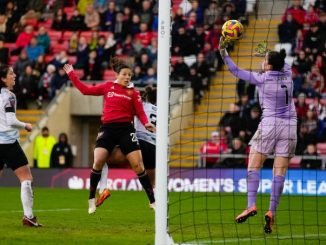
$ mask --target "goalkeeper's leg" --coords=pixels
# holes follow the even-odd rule
[[[251,148],[249,156],[249,159],[247,175],[247,208],[235,218],[236,223],[241,223],[246,221],[249,217],[254,216],[257,214],[256,202],[257,193],[259,185],[260,175],[260,170],[266,158],[266,156],[265,155],[258,152],[252,148]]]

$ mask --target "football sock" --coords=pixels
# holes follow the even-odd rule
[[[21,199],[24,212],[24,216],[25,216],[30,219],[34,217],[33,214],[32,210],[33,206],[33,196],[32,183],[30,180],[26,180],[21,182]]]
[[[147,173],[145,169],[142,173],[138,174],[137,175],[139,180],[147,195],[150,202],[150,203],[154,203],[155,201],[154,193],[153,190],[152,186],[150,182],[150,180]]]
[[[260,172],[256,170],[251,170],[247,172],[247,198],[248,196],[247,204],[248,209],[256,204],[256,198],[259,185]]]
[[[274,217],[279,201],[280,197],[283,191],[283,189],[285,178],[284,176],[274,176],[272,183],[271,191],[270,204],[269,209],[273,214]]]
[[[95,198],[97,186],[99,182],[101,177],[101,172],[103,171],[99,170],[92,169],[90,176],[90,188],[89,199]]]
[[[100,177],[99,188],[99,193],[102,193],[104,189],[108,188],[107,187],[107,182],[108,170],[108,166],[109,165],[105,164],[102,169],[101,178]]]

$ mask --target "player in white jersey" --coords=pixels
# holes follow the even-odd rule
[[[155,159],[156,141],[156,137],[155,133],[153,133],[145,129],[145,128],[137,118],[135,118],[135,127],[136,133],[142,154],[144,166],[147,172],[151,182],[152,186],[155,187],[155,166],[156,168]],[[157,110],[156,103],[156,90],[149,85],[145,90],[143,97],[143,102],[144,110],[149,120],[152,124],[156,125]],[[99,195],[96,202],[97,207],[101,205],[110,195],[110,192],[107,187],[108,166],[106,164],[102,170],[101,178],[99,184]],[[127,161],[118,146],[116,149],[112,153],[108,162],[117,164],[120,163],[124,163]]]
[[[0,68],[0,175],[5,165],[13,170],[15,174],[18,178],[21,184],[21,198],[24,214],[22,221],[24,226],[37,227],[41,226],[38,222],[32,211],[33,205],[33,195],[32,184],[33,178],[29,167],[27,158],[18,142],[19,136],[19,129],[24,129],[29,132],[33,129],[31,123],[26,123],[19,121],[16,117],[16,109],[17,103],[15,94],[11,92],[15,84],[16,76],[11,66],[5,65],[1,65]]]

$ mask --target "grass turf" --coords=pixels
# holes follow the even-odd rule
[[[137,245],[154,244],[154,212],[149,209],[146,197],[143,192],[113,192],[111,197],[97,211],[95,215],[87,215],[87,202],[88,192],[83,190],[49,189],[35,188],[35,214],[44,226],[39,229],[22,227],[21,222],[22,215],[19,188],[0,188],[0,194],[2,198],[0,205],[0,244],[105,244],[124,245],[133,244]],[[326,197],[283,196],[281,201],[274,231],[271,235],[265,235],[262,229],[264,212],[268,206],[268,196],[264,195],[258,196],[258,215],[243,224],[234,224],[234,218],[242,209],[245,204],[245,196],[219,193],[169,193],[170,202],[169,209],[169,227],[174,241],[192,244],[318,244],[326,243]]]

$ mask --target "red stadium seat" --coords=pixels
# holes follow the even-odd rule
[[[46,30],[49,30],[51,28],[52,24],[52,19],[49,19],[45,20],[46,21],[40,23],[40,26],[44,26]]]
[[[53,44],[52,42],[51,50],[53,54],[56,54],[63,50],[67,50],[67,42],[54,42]]]
[[[9,50],[10,51],[11,51],[16,48],[16,44],[14,43],[4,43],[4,47],[8,48]]]
[[[85,37],[88,42],[90,41],[92,35],[92,31],[83,31],[85,32],[81,32],[80,36]]]
[[[48,32],[49,38],[50,36],[51,41],[59,41],[62,37],[62,33],[61,31],[49,30]]]
[[[72,31],[64,31],[64,32],[62,37],[63,41],[68,41],[71,37],[73,33]]]
[[[326,155],[326,143],[319,143],[316,145],[317,151],[318,153],[322,155]]]
[[[296,156],[292,158],[291,157],[289,164],[289,168],[300,168],[300,166],[301,158]]]
[[[73,14],[75,8],[73,7],[64,7],[64,12],[66,13],[68,21],[70,19]]]
[[[116,73],[112,70],[106,69],[108,70],[105,70],[104,74],[103,79],[107,81],[114,81],[116,78]]]

